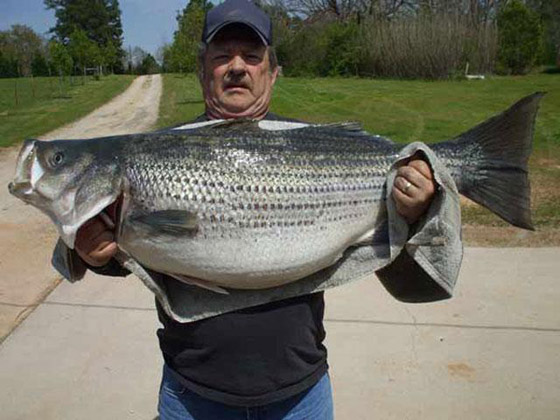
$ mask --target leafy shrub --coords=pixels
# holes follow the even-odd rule
[[[498,15],[498,29],[499,41],[498,64],[497,68],[498,72],[508,74],[524,74],[528,72],[535,63],[541,53],[542,45],[543,31],[537,14],[528,8],[519,0],[512,0],[505,5],[500,11]]]
[[[283,73],[287,76],[302,77],[315,76],[320,74],[320,67],[326,55],[326,47],[325,38],[323,34],[323,25],[319,24],[313,25],[298,25],[279,42],[276,49],[279,64],[282,65]]]
[[[325,35],[326,39],[326,50],[325,59],[320,68],[321,76],[348,76],[357,75],[361,57],[359,39],[359,28],[357,24],[353,23],[333,23],[327,27]]]
[[[350,76],[358,74],[361,59],[359,37],[359,26],[354,23],[331,22],[328,23],[303,24],[285,36],[277,46],[276,50],[279,62],[283,67],[284,74],[290,76]]]

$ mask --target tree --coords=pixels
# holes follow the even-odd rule
[[[174,39],[171,48],[171,61],[170,66],[173,71],[188,72],[193,72],[196,70],[198,49],[201,37],[205,13],[212,8],[212,4],[206,0],[191,0],[184,10],[177,15],[178,28],[174,35]]]
[[[107,8],[109,13],[109,25],[111,28],[111,41],[112,46],[106,45],[106,49],[105,53],[106,57],[115,57],[108,64],[112,71],[116,71],[117,73],[121,73],[125,70],[122,64],[122,59],[124,56],[124,51],[122,45],[122,40],[123,32],[121,18],[121,11],[119,5],[118,0],[108,0]]]
[[[528,8],[524,3],[519,0],[512,0],[506,4],[498,14],[499,48],[498,58],[499,70],[503,72],[515,74],[523,74],[529,71],[536,61],[541,51],[543,31],[537,14]]]
[[[137,69],[137,74],[154,74],[159,72],[160,68],[155,59],[151,54],[147,54],[143,59],[140,65]]]
[[[52,40],[49,44],[49,54],[51,58],[52,65],[56,72],[60,77],[66,76],[71,74],[73,65],[73,60],[67,48],[62,44],[56,40]]]
[[[557,61],[560,68],[560,0],[528,0],[527,5],[538,14],[544,31],[544,37],[543,54],[541,60],[542,64],[551,64]]]
[[[85,75],[87,66],[94,63],[96,58],[95,56],[96,52],[93,46],[98,47],[87,36],[84,30],[76,29],[69,35],[68,46],[68,51],[72,57],[74,65],[82,70],[84,76]]]
[[[32,63],[35,57],[40,56],[45,56],[44,40],[29,27],[25,25],[13,24],[9,31],[0,32],[0,49],[5,60],[10,63],[8,67],[15,66],[16,72],[12,77],[25,76],[32,76]]]
[[[148,54],[145,50],[137,46],[133,47],[135,48],[129,47],[129,51],[127,55],[127,59],[129,68],[127,69],[129,73],[136,73],[141,64],[144,59]]]
[[[315,22],[319,20],[331,22],[334,20],[339,21],[359,20],[363,17],[368,17],[385,20],[392,19],[398,16],[413,12],[423,8],[424,2],[420,0],[287,0],[287,4],[290,11],[303,16],[310,18]],[[432,0],[428,0],[429,7],[434,7],[439,2]]]
[[[50,76],[50,69],[46,57],[42,54],[37,53],[33,56],[31,64],[31,70],[33,76]]]
[[[110,48],[112,58],[112,62],[104,64],[117,69],[122,69],[121,59],[124,55],[122,48],[122,30],[121,15],[118,0],[43,0],[48,9],[54,9],[57,21],[55,27],[51,28],[51,32],[55,34],[58,40],[66,45],[70,42],[73,33],[77,30],[83,31],[90,40],[103,50],[107,48],[108,44],[113,44]]]
[[[100,51],[102,58],[102,65],[107,66],[112,73],[114,70],[116,61],[118,60],[118,51],[112,42],[108,42]],[[122,70],[122,63],[117,67]]]
[[[0,77],[7,78],[18,77],[18,70],[17,61],[14,60],[13,57],[9,56],[0,49]]]
[[[51,40],[48,45],[50,58],[52,67],[56,73],[59,77],[59,82],[60,96],[64,98],[64,82],[63,84],[64,77],[72,74],[73,64],[73,60],[67,48],[61,43],[55,40]]]
[[[163,46],[158,50],[158,59],[161,57],[161,70],[165,73],[173,71],[172,54],[173,53],[171,44],[167,44]]]

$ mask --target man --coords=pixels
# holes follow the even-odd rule
[[[333,415],[332,397],[327,369],[326,350],[322,343],[325,337],[323,326],[324,301],[322,292],[297,297],[224,314],[200,321],[182,324],[171,319],[156,301],[160,320],[164,327],[157,332],[165,361],[159,404],[160,419],[239,419],[244,418],[281,419],[331,419]],[[207,112],[195,121],[238,118],[285,120],[269,112],[271,93],[278,74],[276,59],[271,46],[271,22],[267,15],[247,0],[228,0],[207,13],[202,40],[200,79]],[[414,160],[400,168],[392,192],[398,212],[410,223],[415,223],[426,210],[434,193],[434,184],[429,166],[421,160]],[[76,251],[89,268],[100,273],[114,275],[127,274],[112,259],[117,249],[113,233],[102,220],[94,218],[79,230],[76,240]]]

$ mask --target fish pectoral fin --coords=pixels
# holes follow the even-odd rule
[[[135,217],[134,216],[134,221],[148,226],[159,231],[171,234],[180,235],[190,233],[197,230],[198,225],[198,221],[196,213],[184,210],[162,210]]]
[[[217,293],[222,294],[229,295],[228,291],[208,281],[187,276],[179,274],[169,273],[165,273],[169,276],[177,280],[190,285],[200,287],[211,291]]]

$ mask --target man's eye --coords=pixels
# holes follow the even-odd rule
[[[248,54],[246,57],[247,61],[252,62],[260,62],[261,60],[261,59],[260,55],[254,54]]]
[[[229,56],[225,54],[218,54],[220,55],[215,55],[213,58],[214,61],[227,61],[229,58]]]

